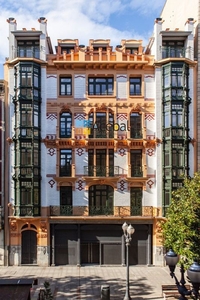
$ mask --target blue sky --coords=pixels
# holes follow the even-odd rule
[[[58,39],[78,39],[80,44],[89,45],[89,39],[97,39],[102,38],[111,40],[111,45],[115,46],[120,43],[122,39],[143,39],[143,46],[147,45],[148,41],[152,34],[155,18],[160,16],[165,0],[59,0],[55,1],[49,0],[33,0],[29,1],[25,0],[0,0],[0,78],[3,78],[3,63],[8,55],[8,24],[5,20],[13,16],[17,22],[17,29],[27,28],[28,29],[34,28],[39,29],[38,17],[47,17],[47,29],[53,45],[54,49]]]

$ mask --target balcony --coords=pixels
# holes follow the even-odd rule
[[[186,48],[184,47],[162,47],[162,59],[169,58],[185,58],[186,56]]]
[[[142,133],[141,130],[131,130],[130,134],[130,138],[133,139],[142,139],[143,135],[142,137]]]
[[[40,211],[38,206],[28,205],[23,205],[19,206],[15,206],[14,209],[14,215],[17,216],[23,216],[27,217],[34,216],[39,216],[40,212],[38,211]]]
[[[135,167],[131,166],[131,177],[143,177],[143,174],[142,167]]]
[[[39,47],[17,47],[16,51],[15,49],[14,57],[29,58],[33,58],[40,59],[40,51]]]
[[[71,205],[61,205],[59,206],[50,206],[50,216],[72,216],[73,214],[73,206]]]
[[[119,176],[119,175],[124,173],[124,170],[118,166],[113,166],[109,167],[105,166],[84,166],[84,174],[85,176],[98,177],[110,177]]]
[[[95,206],[90,206],[89,209],[89,214],[90,216],[99,215],[112,215],[114,214],[114,210],[113,207]]]

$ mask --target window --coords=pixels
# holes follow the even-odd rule
[[[65,53],[70,54],[73,49],[74,52],[74,47],[69,47],[71,46],[67,47],[61,47],[61,54],[63,54],[63,52],[67,52]]]
[[[162,46],[162,58],[175,57],[185,57],[185,54],[184,41],[163,41]]]
[[[89,115],[90,133],[89,138],[113,138],[114,136],[114,132],[113,128],[114,124],[114,118],[112,113],[107,114],[106,112],[96,112],[96,114],[92,113]]]
[[[72,95],[72,78],[70,77],[64,77],[60,78],[60,95],[68,95],[68,96]]]
[[[142,169],[142,150],[132,150],[130,151],[131,167],[131,177],[141,177],[143,176]]]
[[[71,176],[71,171],[72,155],[72,150],[70,149],[62,149],[64,150],[60,150],[60,176]]]
[[[130,118],[130,137],[134,139],[142,138],[142,135],[141,120],[142,122],[141,118],[141,114],[137,113],[131,113]]]
[[[17,46],[17,52],[18,50],[17,56],[20,57],[31,57],[38,58],[39,60],[40,56],[39,41],[18,41]]]
[[[126,47],[126,52],[129,52],[131,54],[137,54],[138,52],[138,47],[128,47],[130,48]]]
[[[22,142],[21,145],[21,165],[25,166],[28,165],[32,165],[33,161],[32,156],[32,143],[26,142]]]
[[[93,150],[95,149],[89,149],[88,152],[88,171],[86,167],[85,169],[87,170],[87,175],[90,176],[114,176],[114,150],[112,149],[99,149]],[[106,165],[107,161],[107,155],[109,156],[108,160],[108,164],[110,165]]]
[[[88,94],[91,95],[113,95],[113,78],[89,78],[88,89]]]
[[[94,185],[89,188],[89,215],[113,215],[113,202],[114,194],[113,187],[112,187],[108,185]]]
[[[183,126],[184,122],[183,117],[183,109],[182,104],[172,104],[172,126],[174,127],[178,127]]]
[[[72,215],[73,210],[72,203],[72,187],[70,186],[63,186],[65,187],[60,187],[60,215]]]
[[[142,215],[142,188],[138,187],[131,187],[130,192],[131,202],[130,200],[131,204],[131,216],[137,216]]]
[[[63,138],[69,138],[71,137],[72,127],[72,117],[71,113],[67,112],[65,112],[60,115],[60,137]]]
[[[137,95],[141,95],[141,78],[139,78],[133,77],[135,78],[130,78],[130,95],[132,96]]]

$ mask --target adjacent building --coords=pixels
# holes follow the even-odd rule
[[[10,265],[33,264],[44,265],[125,264],[125,244],[122,229],[123,222],[131,223],[136,228],[130,247],[130,264],[161,265],[163,259],[159,225],[162,218],[162,201],[160,187],[160,178],[162,171],[160,164],[162,149],[161,131],[157,123],[156,112],[160,116],[161,111],[156,111],[156,84],[159,79],[155,73],[155,61],[149,50],[145,50],[141,40],[123,40],[117,45],[112,45],[110,40],[89,40],[88,45],[79,44],[78,40],[58,40],[54,55],[47,32],[47,22],[45,18],[39,18],[40,29],[18,30],[15,18],[9,18],[9,57],[5,63],[6,101],[7,122],[6,126],[7,148],[9,155],[9,162],[6,169],[9,185],[6,194],[9,229],[6,242],[9,247],[8,257]]]
[[[5,157],[5,153],[4,149],[5,145],[5,117],[4,112],[5,108],[4,93],[5,89],[3,80],[0,80],[0,265],[4,265],[4,227],[3,220],[4,212],[3,214],[4,202],[4,191],[5,193],[4,186],[4,177]]]
[[[196,82],[197,64],[194,55],[194,18],[187,18],[184,23],[184,27],[180,30],[177,28],[166,28],[165,20],[161,18],[157,18],[155,22],[154,34],[149,43],[149,49],[155,58],[155,80],[156,94],[155,98],[156,126],[157,135],[161,138],[162,144],[160,158],[157,162],[156,172],[159,179],[159,197],[162,198],[162,212],[164,216],[170,204],[172,191],[182,186],[184,175],[193,177],[194,172],[197,170],[197,134],[196,130],[197,114],[197,105]]]

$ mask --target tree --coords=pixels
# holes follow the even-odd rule
[[[183,186],[172,193],[172,200],[167,212],[166,219],[162,226],[163,234],[163,243],[167,250],[171,249],[175,252],[180,255],[180,262],[186,267],[192,264],[195,259],[200,260],[200,172],[195,173],[193,178],[185,178]]]

